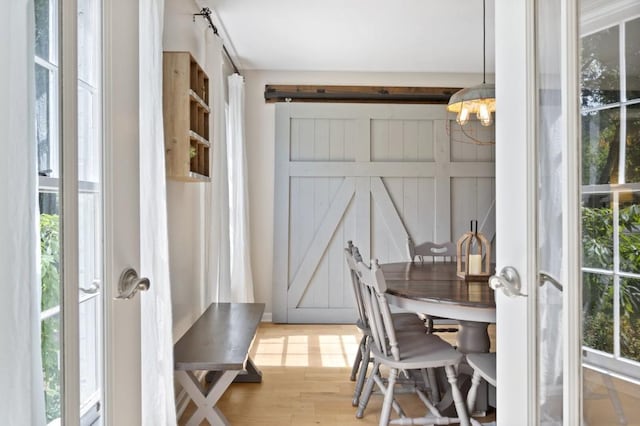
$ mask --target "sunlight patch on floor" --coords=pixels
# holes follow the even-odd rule
[[[254,346],[255,355],[252,357],[257,365],[266,366],[297,367],[318,367],[341,368],[350,367],[359,345],[358,337],[352,334],[323,334],[318,336],[296,335],[277,337],[257,337]]]

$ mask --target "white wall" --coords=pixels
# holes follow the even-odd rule
[[[266,104],[264,100],[264,89],[266,84],[315,84],[462,87],[478,84],[483,80],[481,74],[362,73],[256,71],[245,71],[246,91],[246,123],[247,157],[249,173],[251,250],[256,302],[266,302],[265,319],[269,318],[272,311],[273,219],[275,112],[274,104]],[[180,182],[168,180],[167,187],[174,340],[178,339],[198,317],[203,310],[204,276],[204,187],[209,184]],[[201,65],[205,65],[205,32],[209,31],[202,18],[197,18],[194,24],[192,15],[200,10],[194,1],[184,0],[165,0],[164,51],[190,51]]]
[[[478,84],[483,80],[481,74],[428,74],[406,73],[352,73],[253,71],[245,71],[246,89],[246,123],[247,155],[249,178],[251,252],[256,301],[266,303],[266,318],[270,317],[272,310],[273,229],[274,217],[274,154],[275,132],[275,104],[266,104],[264,100],[265,84],[312,84],[355,85],[418,86],[449,87],[465,87]]]
[[[204,289],[206,285],[204,273],[204,218],[205,210],[204,195],[207,183],[187,183],[167,179],[167,192],[170,266],[172,299],[173,329],[174,342],[178,340],[201,314],[204,308]],[[192,15],[200,10],[194,1],[184,0],[165,0],[165,22],[163,38],[164,51],[189,51],[211,78],[213,71],[206,68],[206,32],[211,31],[200,16],[194,21]],[[212,97],[220,95],[213,92]]]

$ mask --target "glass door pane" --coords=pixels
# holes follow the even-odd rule
[[[614,16],[600,15],[596,20],[597,26],[591,21],[589,32],[581,35],[581,63],[582,221],[583,365],[583,417],[585,425],[631,424],[640,417],[640,301],[640,85],[640,19],[637,15],[623,14]]]

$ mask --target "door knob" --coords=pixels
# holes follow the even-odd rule
[[[148,278],[138,276],[137,272],[132,268],[128,268],[123,271],[120,277],[118,284],[118,294],[117,299],[131,299],[139,291],[147,291],[150,286],[150,282]]]
[[[489,286],[495,291],[501,288],[503,292],[507,297],[526,296],[520,292],[521,288],[521,283],[519,275],[517,271],[514,267],[508,266],[502,269],[499,274],[494,275],[489,278]]]

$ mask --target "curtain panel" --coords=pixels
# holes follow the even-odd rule
[[[0,402],[0,412],[3,424],[16,425],[45,425],[45,418],[40,329],[39,222],[37,195],[37,159],[34,129],[34,19],[33,2],[25,0],[2,0],[0,19],[0,105],[0,202],[0,309]]]
[[[245,90],[243,77],[238,74],[234,74],[228,77],[229,109],[227,123],[227,132],[229,184],[229,209],[231,265],[231,301],[236,302],[254,302],[254,294],[250,250],[248,184],[245,134]]]
[[[210,91],[212,98],[213,133],[211,137],[213,142],[212,172],[211,183],[205,186],[205,247],[206,259],[204,307],[208,306],[211,302],[231,302],[229,218],[229,197],[225,111],[225,103],[223,94],[225,93],[222,41],[210,31],[206,31],[206,71],[209,76]]]
[[[141,0],[140,9],[146,12],[140,14],[140,75],[145,77],[140,80],[140,145],[141,157],[147,160],[140,162],[141,274],[148,277],[152,284],[148,292],[141,297],[142,339],[142,412],[143,426],[176,425],[176,415],[173,374],[173,347],[168,235],[162,93],[164,0]]]

